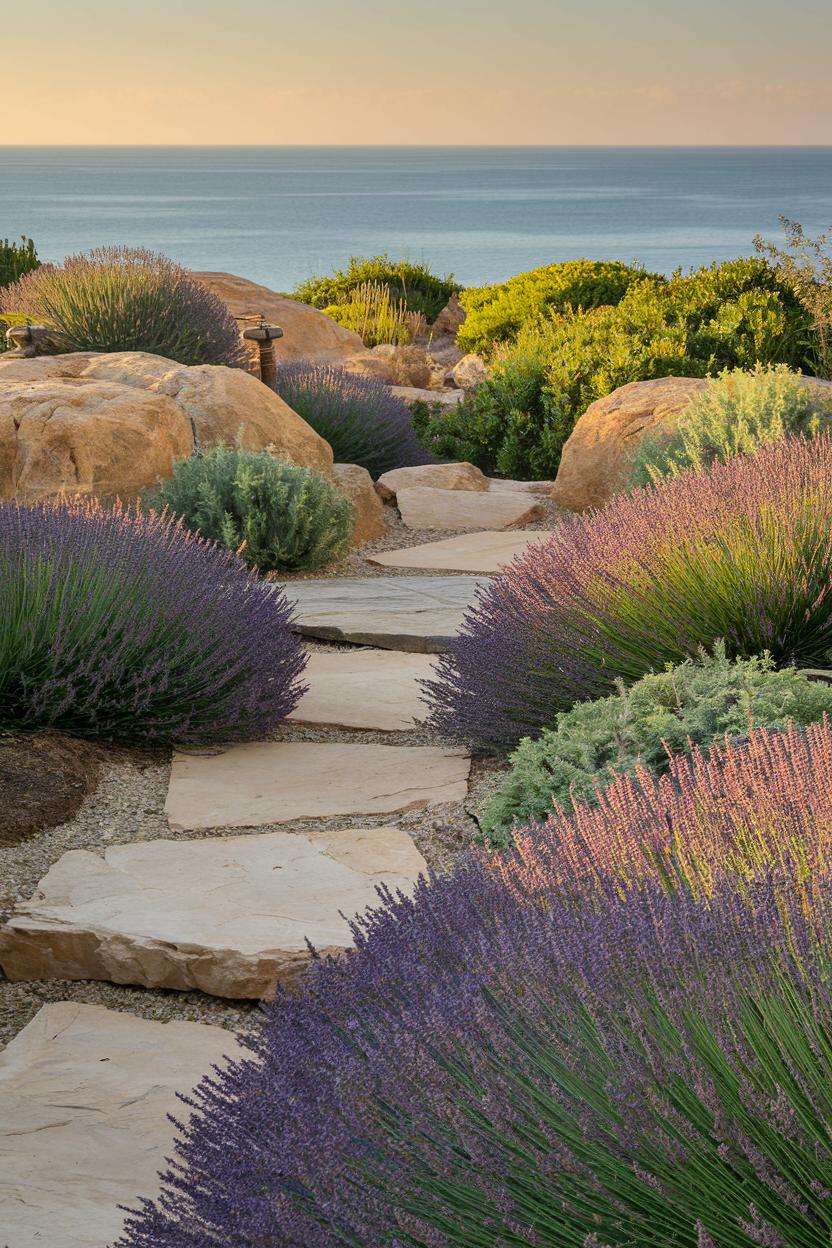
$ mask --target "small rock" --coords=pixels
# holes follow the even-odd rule
[[[464,391],[458,389],[450,390],[428,389],[406,386],[392,386],[392,392],[410,406],[417,402],[423,402],[429,404],[439,404],[444,407],[455,408],[464,398]]]
[[[471,353],[463,357],[453,368],[451,373],[454,383],[463,390],[473,389],[488,378],[488,367],[479,355]]]
[[[372,478],[366,469],[358,465],[342,464],[333,464],[333,472],[336,486],[352,503],[354,510],[353,545],[361,545],[386,533],[388,527],[383,503],[375,489]]]
[[[395,469],[383,474],[376,483],[376,490],[385,501],[394,501],[399,490],[414,487],[427,487],[444,490],[467,491],[488,491],[488,480],[478,467],[466,462],[431,464]]]

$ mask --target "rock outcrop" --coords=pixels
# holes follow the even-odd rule
[[[280,456],[331,475],[332,451],[328,444],[277,395],[243,370],[208,365],[189,367],[147,353],[84,353],[29,359],[0,358],[0,497],[29,501],[78,494],[129,500],[171,474],[174,459],[189,457],[194,448],[238,441],[249,450],[269,449]]]

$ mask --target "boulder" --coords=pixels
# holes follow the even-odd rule
[[[385,501],[395,501],[398,490],[415,487],[428,487],[436,489],[472,491],[485,491],[489,488],[488,480],[478,467],[466,462],[421,465],[391,470],[383,474],[376,483],[376,490]]]
[[[446,305],[437,316],[432,327],[434,335],[438,337],[446,335],[455,338],[460,327],[466,318],[466,312],[461,306],[458,294],[454,292]]]
[[[195,445],[204,449],[222,441],[232,445],[238,438],[247,449],[263,449],[331,475],[332,451],[328,444],[277,395],[244,371],[209,365],[190,367],[145,353],[84,353],[28,359],[0,357],[0,496],[27,501],[77,494],[128,500],[172,474],[173,460],[190,456]]]
[[[224,272],[197,272],[193,275],[224,301],[236,318],[261,316],[284,329],[284,336],[274,344],[278,364],[283,361],[307,360],[322,363],[342,363],[346,358],[366,351],[360,336],[332,319],[320,310],[244,278]]]
[[[493,492],[509,492],[514,493],[525,492],[549,496],[556,482],[549,480],[523,481],[495,478],[489,478],[489,490]]]
[[[334,464],[333,469],[335,483],[337,487],[352,503],[354,510],[353,545],[361,545],[384,534],[388,527],[383,504],[375,488],[369,472],[361,466],[348,464]]]
[[[454,408],[465,398],[464,393],[461,389],[447,390],[436,390],[405,386],[391,386],[392,393],[410,406],[417,402],[423,402],[429,404],[438,404],[446,408]]]
[[[545,507],[540,499],[527,492],[515,493],[504,491],[486,492],[440,489],[417,486],[398,490],[397,504],[403,522],[408,528],[450,530],[474,529],[495,530],[522,526],[541,518],[545,513]]]
[[[454,384],[461,389],[466,390],[474,388],[486,380],[489,374],[488,367],[479,355],[472,353],[464,356],[452,369],[451,374]]]
[[[428,388],[437,376],[441,382],[441,373],[436,373],[426,350],[414,345],[395,346],[390,344],[380,344],[371,350],[353,356],[345,360],[343,365],[347,371],[364,376],[372,376],[389,384]]]
[[[660,427],[670,431],[690,401],[709,386],[708,379],[667,377],[627,384],[591,404],[580,418],[564,447],[552,497],[558,505],[577,511],[602,506],[626,485],[632,456],[644,436]]]

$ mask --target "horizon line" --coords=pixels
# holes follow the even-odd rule
[[[20,149],[128,149],[165,149],[200,148],[208,150],[231,149],[270,150],[300,149],[379,150],[396,148],[462,150],[472,149],[491,150],[586,150],[627,150],[634,149],[665,150],[683,148],[698,150],[772,149],[788,150],[797,149],[832,150],[832,143],[694,143],[690,142],[668,143],[434,143],[427,142],[413,143],[247,143],[97,143],[0,143],[0,151]]]

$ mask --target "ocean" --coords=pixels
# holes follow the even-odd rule
[[[798,220],[813,234],[832,224],[832,147],[585,148],[569,147],[86,147],[0,147],[0,237],[33,236],[42,259],[52,260],[105,243],[122,243],[160,250],[193,269],[226,270],[287,292],[305,277],[342,265],[350,256],[383,252],[429,263],[435,272],[451,272],[466,286],[497,281],[541,264],[579,257],[638,260],[651,269],[667,272],[752,252],[755,233],[778,238],[780,213]]]

